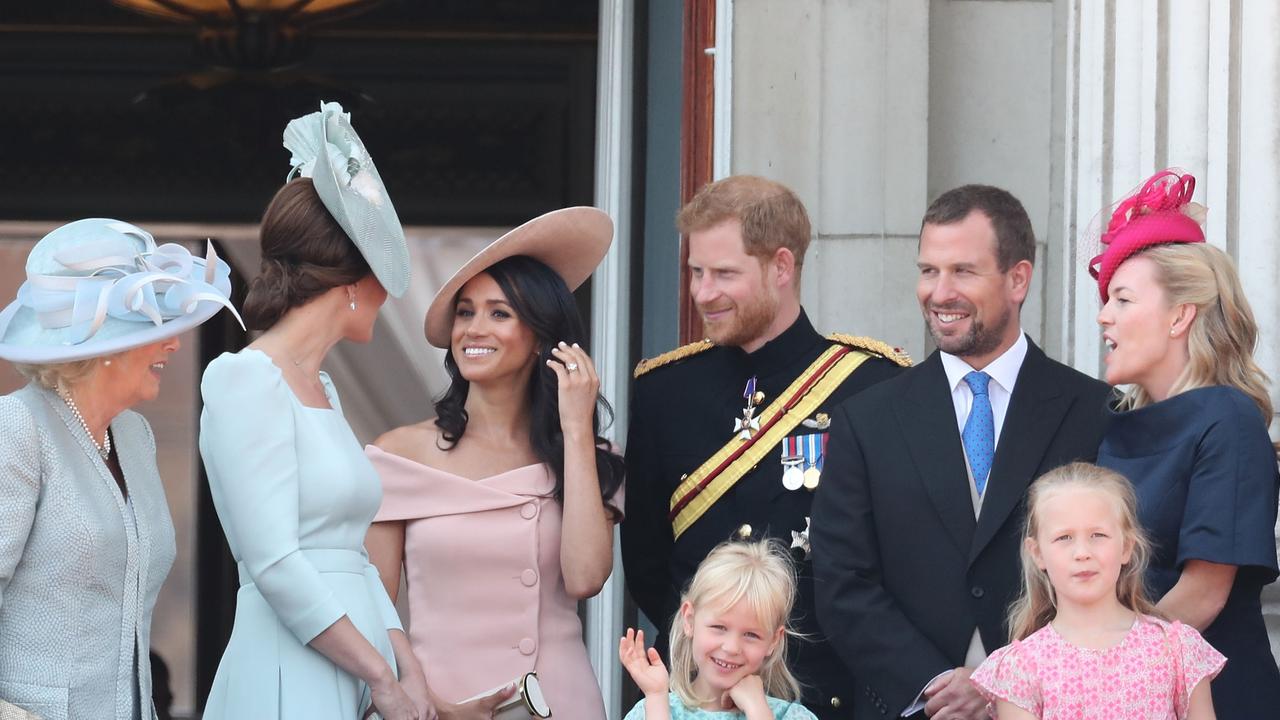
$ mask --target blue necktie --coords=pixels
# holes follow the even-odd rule
[[[983,495],[993,461],[995,436],[993,413],[988,392],[988,386],[991,379],[986,373],[974,371],[967,374],[964,379],[973,393],[973,402],[962,433],[962,439],[978,495]]]

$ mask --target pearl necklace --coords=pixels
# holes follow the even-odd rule
[[[78,421],[85,432],[104,461],[108,460],[111,453],[112,445],[109,431],[104,433],[104,442],[101,444],[95,439],[88,425],[81,412],[69,393],[58,392],[60,396],[71,411],[73,415]]]

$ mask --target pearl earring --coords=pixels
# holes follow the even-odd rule
[[[112,361],[108,359],[109,360],[104,360],[104,366],[110,366],[112,363]]]

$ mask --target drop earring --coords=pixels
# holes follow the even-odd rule
[[[357,308],[357,304],[355,295],[354,291],[349,291],[349,306],[351,311],[355,311]]]

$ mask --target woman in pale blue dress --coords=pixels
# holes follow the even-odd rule
[[[431,715],[422,674],[391,603],[364,551],[363,538],[382,500],[379,480],[344,418],[337,393],[320,366],[327,352],[339,341],[369,342],[378,310],[389,293],[400,295],[408,284],[408,259],[402,229],[366,151],[338,105],[326,104],[322,111],[291,122],[284,135],[300,177],[285,184],[267,209],[261,229],[262,272],[252,283],[244,308],[248,325],[267,331],[240,353],[222,355],[209,365],[202,380],[201,454],[207,467],[213,500],[239,570],[240,585],[233,633],[216,675],[203,718],[249,719],[359,720],[374,709],[388,720],[414,720]]]

